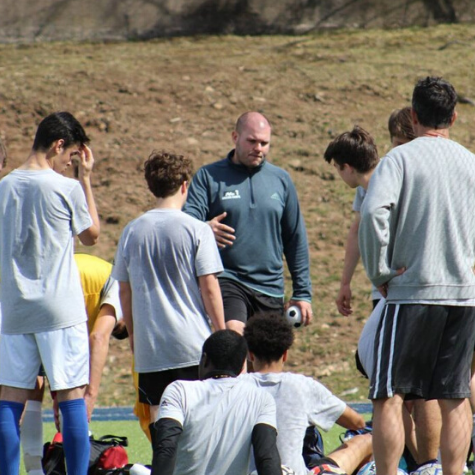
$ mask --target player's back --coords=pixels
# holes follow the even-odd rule
[[[177,460],[174,475],[244,475],[248,473],[251,451],[251,439],[253,428],[258,424],[268,424],[275,428],[275,403],[267,393],[239,378],[227,378],[207,379],[203,381],[177,381],[168,386],[162,398],[159,417],[172,418],[179,421],[184,428],[178,443]]]

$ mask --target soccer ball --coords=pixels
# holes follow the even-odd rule
[[[411,475],[442,475],[442,467],[440,463],[436,462],[431,462],[421,466],[417,469],[415,471],[411,472]]]
[[[296,472],[292,469],[291,468],[284,465],[281,466],[282,470],[282,475],[296,475]]]
[[[290,306],[287,310],[285,315],[288,322],[293,326],[297,328],[301,326],[302,322],[302,316],[299,307],[295,306]]]
[[[327,464],[323,464],[313,468],[313,474],[320,475],[347,475],[345,471],[338,467],[334,465]]]
[[[375,462],[371,461],[362,466],[358,472],[357,475],[376,475],[376,471]],[[398,475],[408,475],[405,471],[399,468],[398,467],[398,472],[397,470]],[[441,475],[443,474],[438,474]]]
[[[281,466],[282,470],[282,475],[296,475],[296,472],[292,469],[289,467],[283,465]],[[253,470],[249,475],[258,475],[257,470]]]

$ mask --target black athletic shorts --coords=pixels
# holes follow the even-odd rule
[[[159,405],[161,397],[164,391],[169,384],[177,380],[199,380],[199,366],[190,366],[192,367],[187,367],[149,373],[138,373],[139,402],[150,405]]]
[[[467,307],[415,304],[389,304],[385,306],[375,339],[375,364],[370,388],[369,399],[377,399],[391,397],[395,394],[402,394],[410,398],[439,399],[451,399],[466,398],[470,396],[471,363],[475,341],[475,307]]]
[[[249,318],[258,313],[271,312],[275,312],[283,315],[283,298],[269,296],[254,290],[236,281],[225,278],[220,278],[219,281],[223,300],[225,321],[236,320],[246,323]]]

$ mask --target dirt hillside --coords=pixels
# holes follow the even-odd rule
[[[289,368],[317,376],[339,394],[353,400],[365,399],[367,383],[354,371],[353,354],[358,335],[370,311],[369,285],[360,266],[354,281],[355,313],[350,319],[339,316],[333,302],[338,289],[346,236],[352,217],[351,206],[353,191],[346,188],[321,157],[331,137],[359,123],[375,136],[381,156],[389,149],[387,118],[393,109],[408,105],[415,80],[426,75],[442,75],[452,82],[463,99],[452,137],[475,151],[475,76],[475,27],[466,25],[402,30],[334,31],[311,36],[201,37],[122,43],[55,43],[24,46],[0,45],[0,137],[5,140],[10,154],[7,172],[26,159],[37,124],[41,118],[54,110],[69,110],[85,124],[97,162],[93,182],[102,222],[102,234],[98,246],[86,250],[111,261],[122,229],[127,222],[153,205],[142,178],[141,164],[153,149],[166,149],[186,154],[194,158],[197,167],[223,157],[231,147],[231,130],[238,115],[247,110],[260,110],[273,122],[273,138],[269,160],[289,171],[296,184],[308,229],[314,297],[315,322],[308,328],[299,330]],[[132,401],[129,371],[130,357],[126,343],[113,342],[100,404],[128,404]]]

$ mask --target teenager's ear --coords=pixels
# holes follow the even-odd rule
[[[248,352],[248,359],[252,362],[256,361],[255,360],[255,356],[253,352],[249,351]]]
[[[282,357],[284,363],[285,362],[286,362],[288,358],[288,350],[285,350]]]
[[[46,159],[49,160],[54,160],[54,158],[64,151],[64,140],[62,139],[58,139],[51,143],[51,144],[46,153]]]
[[[411,108],[411,116],[413,124],[416,125],[419,123],[418,119],[417,114],[413,108]]]

